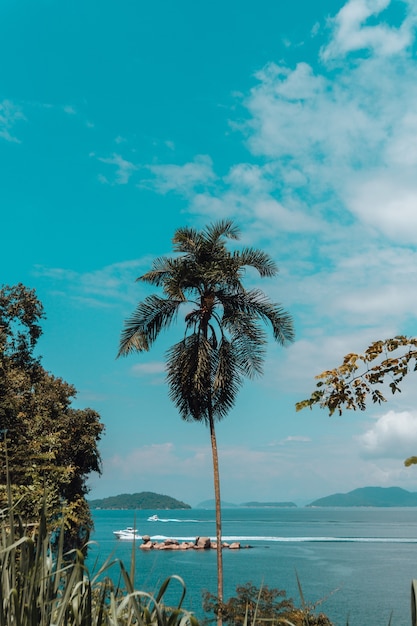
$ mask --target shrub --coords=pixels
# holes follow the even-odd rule
[[[286,597],[285,591],[263,585],[259,589],[250,582],[236,588],[236,596],[231,598],[226,602],[219,602],[216,596],[208,592],[204,593],[203,608],[205,612],[213,614],[213,618],[205,620],[209,622],[217,620],[217,616],[221,616],[223,623],[246,626],[263,626],[267,623],[275,625],[304,626],[332,626],[332,622],[323,614],[314,615],[312,607],[305,606],[303,600],[303,608],[297,608],[292,599]]]

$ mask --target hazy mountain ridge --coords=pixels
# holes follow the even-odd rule
[[[337,493],[315,500],[306,506],[313,507],[417,507],[417,493],[408,491],[398,487],[364,487],[358,488],[347,493]]]
[[[254,501],[238,504],[222,501],[221,504],[222,508],[288,508],[297,507],[296,503],[290,502],[260,502]],[[215,509],[215,503],[214,499],[210,499],[199,503],[195,508],[200,509]]]
[[[399,487],[361,487],[346,493],[336,493],[313,501],[306,507],[417,507],[417,492],[411,492]],[[192,509],[190,505],[169,496],[150,492],[142,492],[133,494],[121,494],[100,499],[88,500],[89,506],[93,509],[134,509],[159,510]],[[249,501],[245,503],[238,504],[222,501],[222,508],[298,508],[294,502],[267,502]],[[213,498],[199,503],[195,508],[200,509],[215,509],[215,504]]]
[[[169,496],[159,494],[152,492],[141,492],[133,494],[124,494],[88,501],[89,505],[92,509],[148,509],[164,510],[187,509],[191,509],[190,505]]]

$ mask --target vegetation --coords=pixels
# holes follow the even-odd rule
[[[101,499],[96,499],[88,502],[91,508],[112,509],[131,509],[135,510],[144,509],[159,509],[163,510],[186,509],[191,509],[191,506],[181,501],[179,501],[169,496],[158,494],[151,492],[143,492],[132,494],[122,494]]]
[[[62,532],[58,545],[52,550],[51,535],[47,530],[45,517],[42,511],[35,532],[29,530],[14,516],[10,507],[0,527],[0,625],[5,626],[125,626],[197,626],[197,620],[181,607],[185,596],[185,585],[179,577],[173,576],[166,580],[155,597],[149,594],[134,589],[134,556],[132,551],[131,570],[129,574],[121,562],[108,560],[92,578],[85,566],[83,551],[77,549],[65,554]],[[163,602],[165,592],[173,579],[180,584],[181,591],[177,607],[169,608]],[[116,567],[120,571],[110,575]],[[114,580],[121,581],[115,585]]]
[[[393,394],[401,392],[400,384],[410,371],[417,372],[417,338],[408,337],[400,335],[395,337],[374,342],[365,350],[364,354],[349,353],[345,356],[341,365],[331,370],[327,370],[316,376],[318,382],[315,389],[309,398],[297,403],[296,407],[297,411],[317,405],[328,410],[330,416],[337,411],[341,416],[343,409],[358,410],[365,410],[367,401],[370,396],[373,403],[380,404],[386,402],[387,388]],[[412,456],[403,461],[406,466],[417,464],[417,456]]]
[[[397,336],[393,338],[372,343],[363,354],[350,353],[345,356],[341,365],[331,370],[327,370],[315,377],[319,380],[310,398],[296,404],[297,411],[317,404],[322,408],[327,408],[331,416],[336,411],[341,415],[343,409],[365,410],[369,395],[373,403],[381,404],[386,401],[384,385],[388,386],[392,394],[400,392],[400,384],[410,370],[417,371],[417,339],[403,336]]]
[[[60,528],[60,519],[64,516],[67,546],[83,545],[92,527],[92,519],[85,497],[87,492],[86,477],[93,471],[100,472],[100,457],[97,445],[103,429],[98,413],[90,409],[76,410],[70,407],[75,394],[75,388],[59,378],[54,377],[42,367],[40,358],[33,354],[42,331],[39,322],[45,317],[42,305],[34,292],[20,284],[15,286],[5,286],[0,289],[0,428],[2,434],[0,444],[0,509],[4,509],[7,503],[6,482],[6,470],[9,472],[16,512],[27,522],[35,523],[45,502],[47,522],[50,528]]]
[[[236,588],[236,596],[231,598],[226,602],[219,602],[215,596],[207,592],[204,594],[203,607],[207,613],[211,613],[215,616],[221,613],[223,622],[235,626],[242,625],[263,626],[266,622],[274,625],[305,626],[332,626],[332,622],[323,614],[314,615],[314,607],[303,606],[301,609],[296,607],[292,599],[287,599],[285,591],[265,586],[258,588],[249,582]]]
[[[410,492],[401,488],[397,487],[384,488],[380,487],[366,487],[359,488],[344,494],[340,493],[327,496],[314,501],[308,506],[333,507],[417,507],[417,493]]]
[[[226,246],[227,240],[238,240],[239,230],[229,221],[221,221],[198,231],[189,227],[176,230],[173,239],[174,251],[180,256],[156,258],[151,270],[137,279],[162,289],[163,295],[151,295],[138,305],[134,313],[126,322],[121,338],[119,355],[148,351],[160,333],[174,323],[180,310],[184,310],[185,333],[183,338],[167,352],[167,376],[171,397],[183,419],[204,422],[209,428],[212,452],[216,514],[218,598],[223,600],[223,573],[221,539],[221,508],[218,458],[215,421],[225,417],[233,406],[239,389],[245,378],[261,374],[266,341],[263,323],[270,324],[274,339],[282,345],[293,339],[292,319],[279,305],[272,303],[260,289],[245,290],[242,281],[246,268],[253,267],[261,277],[274,277],[278,270],[274,261],[264,252],[249,247],[239,251],[229,251]]]

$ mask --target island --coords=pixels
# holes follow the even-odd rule
[[[101,499],[96,499],[87,501],[91,509],[134,510],[168,510],[191,509],[190,505],[169,496],[159,494],[152,492],[142,492],[131,494],[122,494]]]
[[[292,502],[262,502],[254,501],[238,504],[222,501],[221,504],[222,509],[231,508],[293,508],[297,508],[296,504]],[[214,499],[210,499],[199,503],[196,508],[199,509],[215,509],[215,503]]]
[[[306,506],[313,507],[417,507],[417,493],[408,491],[398,487],[362,487],[346,493],[338,493],[321,498],[314,501]]]

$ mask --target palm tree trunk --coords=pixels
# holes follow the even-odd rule
[[[214,488],[215,499],[216,519],[216,538],[217,546],[216,550],[217,554],[217,596],[219,604],[223,602],[223,570],[222,547],[222,531],[221,508],[219,468],[217,445],[214,421],[211,410],[209,412],[209,421],[212,453]],[[222,626],[222,619],[221,614],[218,614],[217,619],[217,625]]]

